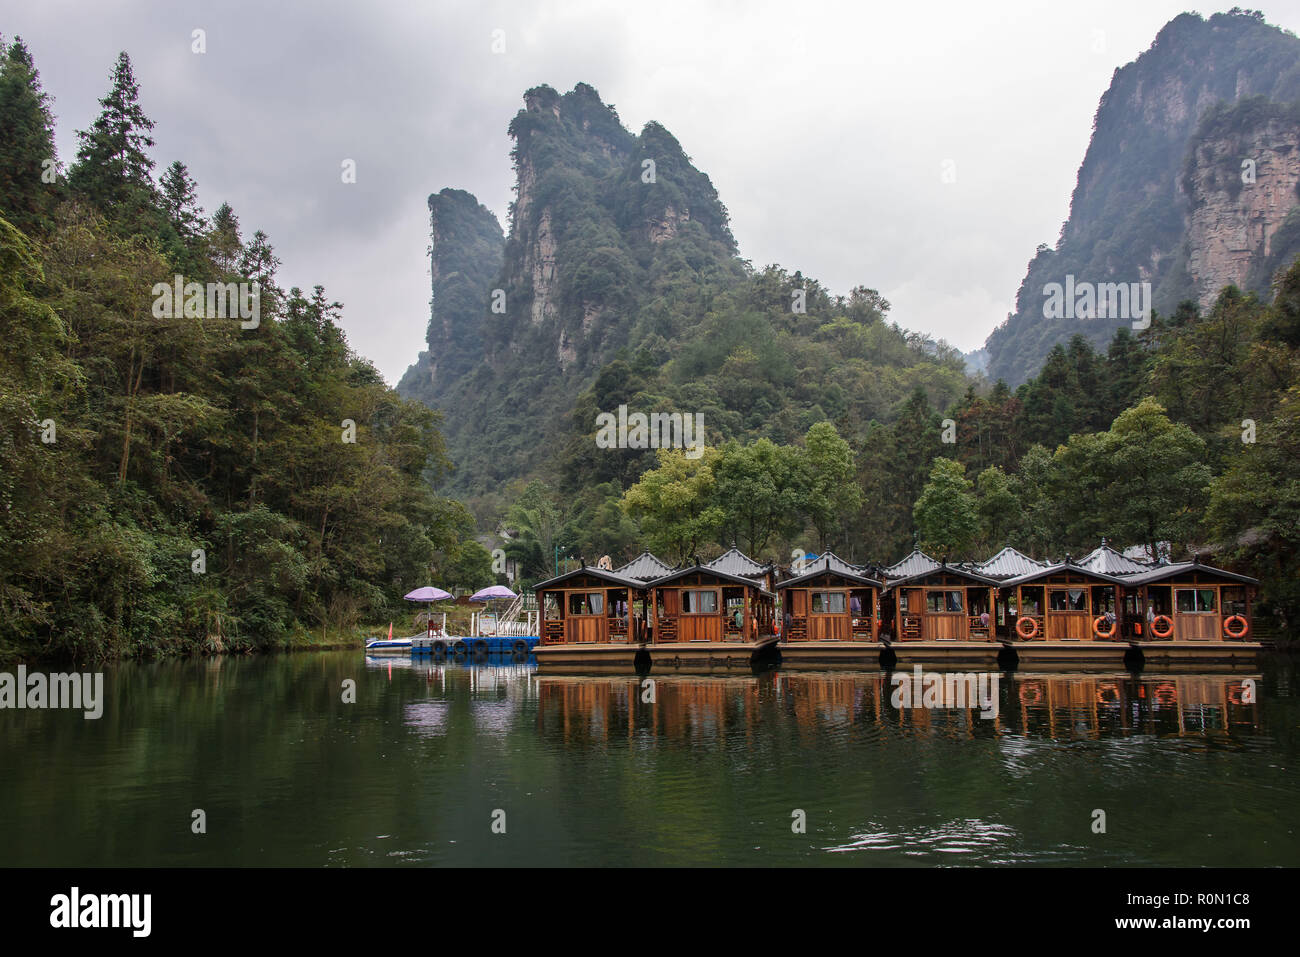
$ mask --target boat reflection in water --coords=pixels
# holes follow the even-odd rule
[[[518,724],[520,712],[534,697],[535,659],[512,655],[494,655],[477,661],[462,658],[440,660],[366,656],[367,670],[386,672],[391,683],[394,673],[411,672],[424,677],[428,694],[403,705],[403,723],[418,735],[432,737],[447,734],[453,721],[452,714],[463,714],[460,699],[464,699],[475,733],[489,737],[501,737]]]
[[[735,736],[762,736],[765,723],[792,723],[800,729],[842,729],[856,725],[874,727],[875,731],[948,737],[980,737],[1011,733],[1037,738],[1102,738],[1135,735],[1213,735],[1228,738],[1236,731],[1259,731],[1260,674],[1200,675],[1062,674],[998,674],[995,692],[996,707],[981,712],[979,699],[938,695],[927,708],[920,693],[910,702],[898,695],[899,679],[912,679],[911,673],[774,673],[745,677],[670,676],[638,678],[537,676],[538,728],[573,742],[645,735],[692,742]]]

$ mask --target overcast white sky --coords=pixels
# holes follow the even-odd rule
[[[159,171],[176,158],[188,163],[207,213],[229,200],[247,235],[264,228],[282,260],[281,283],[309,288],[318,282],[345,305],[344,324],[351,343],[394,383],[423,346],[429,299],[427,195],[449,185],[471,191],[505,223],[512,183],[507,128],[526,88],[545,82],[563,92],[582,80],[594,86],[634,133],[652,118],[664,124],[714,183],[730,212],[741,255],[759,265],[774,262],[818,279],[837,293],[865,283],[891,300],[894,320],[970,350],[1005,317],[1037,243],[1055,243],[1089,136],[1093,114],[1114,70],[1147,49],[1161,26],[1188,7],[1178,0],[859,2],[484,2],[63,2],[0,6],[0,34],[25,38],[56,107],[59,155],[66,164],[75,156],[75,132],[92,122],[118,50],[130,52],[154,131]],[[1300,0],[1263,4],[1268,22],[1300,32]],[[341,162],[356,160],[358,183],[341,183]],[[190,52],[195,28],[206,30],[207,53]],[[492,53],[493,30],[505,31],[505,53]],[[947,160],[957,181],[942,180]]]

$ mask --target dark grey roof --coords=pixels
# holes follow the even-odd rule
[[[1046,563],[1033,559],[1009,545],[988,559],[973,566],[973,570],[988,577],[1004,579],[1025,575],[1046,567]]]
[[[677,580],[689,574],[701,572],[723,581],[755,588],[762,594],[771,597],[775,597],[772,593],[763,588],[761,581],[751,577],[734,575],[712,568],[707,565],[698,565],[680,568],[659,579],[645,583],[645,587],[660,587],[670,585]]]
[[[1006,580],[1001,583],[1003,587],[1012,587],[1040,580],[1061,572],[1068,571],[1082,573],[1091,578],[1105,583],[1123,585],[1132,579],[1118,577],[1101,573],[1072,562],[1064,562],[1051,565],[1043,565],[1024,574]]]
[[[1199,571],[1249,584],[1258,585],[1258,580],[1250,577],[1196,562],[1181,562],[1156,566],[1124,578],[1123,583],[1130,586],[1154,583],[1190,572]]]
[[[910,584],[914,581],[923,579],[936,572],[940,571],[969,579],[979,584],[997,586],[1002,583],[997,580],[977,573],[961,565],[936,563],[934,568],[926,569],[901,578],[890,578],[887,587],[891,590],[903,585]]]
[[[583,566],[534,585],[533,589],[534,593],[581,575],[589,575],[616,585],[644,589],[648,587],[647,583],[642,581],[625,576],[617,572],[590,566]]]
[[[822,571],[831,571],[841,574],[861,576],[866,569],[862,566],[858,566],[841,559],[832,552],[828,551],[817,558],[807,562],[797,570],[801,577],[816,568]],[[790,571],[795,572],[793,564]]]
[[[777,588],[782,588],[799,585],[818,576],[828,573],[862,584],[878,587],[882,586],[881,582],[864,574],[865,568],[853,565],[840,559],[829,551],[802,568],[798,576],[779,584]]]
[[[883,570],[886,577],[893,579],[909,577],[931,571],[940,567],[940,563],[918,549],[914,549],[907,557],[894,565],[888,567]]]
[[[648,551],[643,551],[641,554],[626,564],[615,570],[617,574],[644,582],[659,578],[674,571],[673,567],[662,561]]]
[[[769,566],[761,564],[748,557],[733,546],[719,557],[707,563],[703,567],[724,574],[738,577],[756,579],[763,577],[769,571]]]
[[[1148,570],[1151,566],[1126,557],[1111,547],[1103,540],[1101,545],[1075,564],[1084,569],[1106,575],[1129,575]]]

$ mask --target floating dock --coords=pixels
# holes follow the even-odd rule
[[[534,650],[541,672],[612,672],[616,673],[682,671],[696,672],[733,671],[748,671],[766,657],[774,655],[777,639],[773,636],[757,642],[726,641],[718,642],[707,641],[654,643],[646,642],[593,642],[538,645]]]
[[[768,662],[778,662],[784,668],[798,670],[863,670],[906,668],[919,664],[992,670],[1053,671],[1062,670],[1130,671],[1145,668],[1175,669],[1210,665],[1234,669],[1255,667],[1262,646],[1256,642],[1008,641],[807,641],[783,642],[771,637],[761,642],[580,643],[539,645],[532,650],[543,673],[721,672],[746,670]]]

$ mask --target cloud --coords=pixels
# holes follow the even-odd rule
[[[345,304],[344,323],[350,342],[394,383],[423,345],[429,298],[427,196],[448,185],[471,191],[505,222],[512,184],[506,128],[530,85],[592,83],[634,132],[651,119],[662,122],[713,181],[730,212],[742,257],[801,270],[839,292],[864,283],[891,297],[897,322],[973,349],[1004,316],[1038,242],[1055,242],[1098,103],[1114,69],[1148,48],[1160,26],[1182,11],[1182,0],[1137,5],[1125,0],[1101,0],[1086,12],[1021,0],[999,4],[818,4],[657,2],[653,4],[543,3],[236,2],[216,7],[141,2],[94,5],[48,0],[6,12],[0,31],[24,36],[56,104],[60,158],[69,163],[76,151],[75,130],[92,122],[118,49],[132,54],[145,110],[155,121],[159,168],[178,158],[189,165],[208,213],[229,200],[247,233],[263,228],[283,261],[282,284],[319,285]],[[1269,12],[1282,27],[1300,28],[1300,11]],[[207,54],[191,53],[191,31],[207,31]],[[357,162],[357,183],[340,181],[344,159]],[[506,53],[492,54],[493,30],[504,30]],[[945,160],[955,163],[956,182],[942,181]]]

